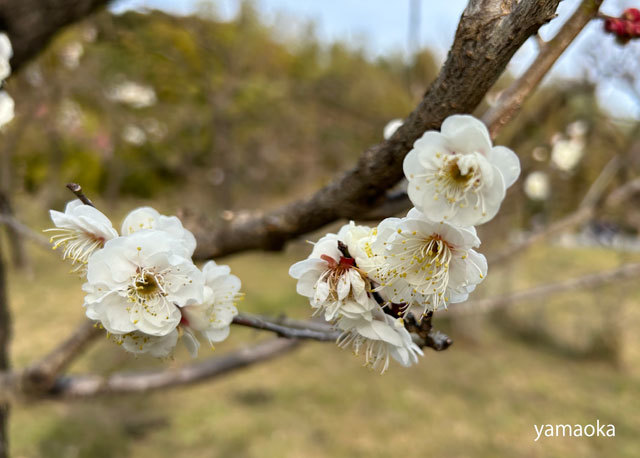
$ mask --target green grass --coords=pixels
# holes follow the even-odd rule
[[[537,303],[519,304],[507,315],[514,323],[552,330],[551,344],[535,334],[524,336],[492,323],[499,317],[488,316],[450,323],[445,313],[435,321],[449,331],[456,342],[446,353],[427,351],[420,364],[408,370],[394,364],[383,377],[361,366],[361,360],[331,344],[309,343],[295,353],[200,385],[142,395],[67,403],[49,401],[15,405],[11,417],[12,454],[16,457],[176,457],[246,457],[535,456],[638,456],[640,445],[640,379],[637,330],[640,289],[634,281],[593,292],[566,293]],[[43,354],[83,319],[81,283],[54,254],[32,248],[33,276],[13,271],[9,279],[15,338],[10,349],[15,366],[22,366]],[[311,309],[295,293],[295,282],[286,275],[290,263],[307,255],[308,247],[299,243],[283,254],[243,255],[226,261],[242,279],[246,298],[240,305],[244,311],[307,317]],[[619,265],[620,256],[602,249],[570,250],[543,246],[534,248],[516,264],[506,269],[492,269],[485,285],[473,295],[477,298]],[[174,361],[159,362],[149,358],[133,358],[103,338],[71,370],[106,373],[190,362],[185,350],[178,351]],[[616,425],[616,438],[543,438],[535,442],[534,424],[592,424],[597,420]],[[262,333],[234,328],[230,339],[216,347],[216,354],[266,337]],[[615,356],[588,353],[596,337],[613,331],[618,335]],[[211,356],[205,347],[202,357]]]

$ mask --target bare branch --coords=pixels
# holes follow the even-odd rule
[[[402,159],[425,130],[438,128],[443,120],[451,114],[472,112],[502,72],[517,49],[545,23],[553,17],[560,0],[527,0],[507,3],[496,0],[471,0],[460,21],[454,42],[446,62],[438,77],[428,90],[420,104],[390,139],[367,150],[361,157],[357,166],[311,196],[264,215],[259,214],[231,221],[213,230],[196,231],[199,245],[195,255],[198,259],[218,257],[249,249],[280,250],[287,241],[321,227],[343,217],[357,219],[384,199],[385,192],[402,178]]]
[[[86,321],[79,325],[76,329],[70,336],[42,359],[25,370],[23,376],[23,388],[27,391],[43,392],[49,390],[55,382],[58,375],[64,371],[88,346],[102,331],[92,322]]]
[[[242,313],[233,318],[234,324],[272,332],[276,333],[280,337],[300,339],[308,339],[322,341],[334,341],[340,336],[341,332],[328,325],[324,326],[325,330],[315,329],[290,327],[285,325],[276,323],[267,319]]]
[[[82,188],[79,184],[75,183],[69,183],[65,186],[75,194],[77,198],[85,204],[90,206],[95,207],[95,206],[91,200],[87,197],[85,195],[82,190]]]
[[[10,215],[0,215],[0,224],[6,225],[10,227],[21,235],[34,241],[38,245],[44,248],[50,249],[51,246],[48,241],[47,238],[36,232]]]
[[[609,185],[615,176],[624,164],[622,158],[618,155],[616,155],[607,163],[598,176],[591,185],[580,204],[578,208],[594,208],[602,198],[606,189]]]
[[[80,399],[103,395],[111,395],[131,393],[144,393],[154,390],[163,389],[191,384],[218,377],[257,363],[264,362],[292,351],[300,345],[300,341],[287,339],[270,339],[254,346],[231,352],[223,356],[212,358],[175,369],[163,369],[142,373],[120,373],[105,377],[92,375],[64,377],[57,380],[51,391],[46,394],[47,397]]]
[[[494,255],[487,255],[488,264],[495,265],[514,258],[515,255],[520,253],[542,240],[544,240],[552,236],[566,231],[582,224],[591,219],[594,214],[594,207],[582,207],[557,221],[531,234],[522,240],[509,246],[502,251]]]
[[[492,138],[496,136],[499,130],[517,114],[525,100],[532,91],[542,80],[560,56],[589,22],[597,16],[602,0],[583,0],[576,11],[560,30],[553,39],[545,43],[540,43],[540,51],[534,62],[520,78],[514,82],[512,86],[505,90],[499,98],[494,108],[488,111],[483,117],[483,121],[488,125]]]
[[[588,190],[580,205],[575,211],[555,222],[537,231],[520,241],[509,246],[497,254],[488,256],[488,262],[494,265],[514,258],[518,254],[537,243],[554,235],[562,233],[587,222],[593,218],[598,204],[603,198],[604,192],[623,163],[619,156],[614,156],[607,164]],[[605,199],[604,206],[609,207],[620,204],[637,189],[633,186],[634,180],[611,192]]]
[[[577,289],[584,290],[597,288],[612,282],[634,278],[640,273],[640,263],[627,264],[619,268],[603,272],[587,275],[561,282],[544,285],[494,298],[490,298],[482,300],[472,301],[450,307],[448,312],[455,315],[459,314],[478,313],[490,311],[513,303],[542,298],[554,294]]]

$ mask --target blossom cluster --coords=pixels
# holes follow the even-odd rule
[[[627,8],[620,17],[608,17],[605,21],[604,25],[605,31],[616,35],[617,40],[622,44],[626,43],[631,39],[640,37],[640,10],[633,8]]]
[[[327,234],[317,242],[308,258],[293,265],[289,274],[297,280],[297,292],[308,298],[313,309],[343,332],[337,343],[342,347],[352,347],[356,354],[364,353],[366,364],[376,370],[386,371],[391,357],[406,366],[416,363],[422,352],[404,325],[403,319],[409,313],[422,317],[431,312],[447,308],[448,304],[465,301],[487,274],[486,258],[476,250],[481,245],[474,226],[485,223],[496,215],[508,189],[520,175],[520,163],[514,152],[504,146],[493,146],[487,129],[480,121],[469,115],[454,115],[444,121],[439,132],[430,130],[417,140],[404,160],[403,169],[408,182],[408,195],[414,206],[403,218],[387,218],[373,228],[350,223],[342,227],[337,234]]]
[[[11,72],[10,60],[13,54],[13,51],[11,43],[8,37],[5,33],[0,33],[0,86],[4,86],[4,81],[10,76]],[[0,92],[0,127],[4,126],[14,118],[14,102],[10,95],[5,90],[1,89]]]
[[[162,215],[153,208],[144,207],[131,211],[123,221],[120,234],[114,228],[108,217],[94,207],[77,200],[68,203],[64,213],[53,210],[49,213],[56,228],[49,229],[53,234],[51,241],[54,249],[61,248],[63,256],[86,281],[83,286],[85,294],[84,306],[87,317],[95,321],[108,332],[114,341],[131,353],[147,353],[157,357],[168,357],[180,338],[194,358],[200,346],[196,332],[212,345],[225,339],[229,335],[230,325],[237,312],[235,302],[240,296],[241,281],[230,273],[230,268],[210,261],[200,270],[191,260],[197,243],[192,233],[184,228],[178,217]]]

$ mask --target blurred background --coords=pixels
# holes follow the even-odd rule
[[[137,205],[152,205],[164,213],[221,221],[244,209],[270,209],[326,184],[332,176],[353,166],[362,150],[382,140],[383,127],[392,119],[405,117],[416,105],[445,58],[466,1],[437,2],[410,0],[395,2],[297,2],[290,0],[184,2],[125,0],[60,33],[45,52],[10,78],[6,88],[16,102],[16,117],[3,133],[0,148],[2,212],[37,231],[49,227],[48,209],[62,210],[71,196],[64,184],[77,181],[118,228],[122,216]],[[469,316],[438,313],[434,322],[455,340],[446,352],[427,352],[418,366],[407,369],[395,365],[382,377],[361,366],[361,360],[331,344],[311,343],[291,355],[201,385],[143,395],[69,403],[49,402],[17,405],[11,413],[11,450],[15,457],[103,457],[144,456],[234,457],[541,456],[638,456],[640,423],[640,283],[633,280],[587,291],[576,290]],[[538,91],[496,141],[519,153],[523,171],[495,220],[479,228],[485,255],[497,254],[509,244],[572,213],[614,155],[622,162],[606,183],[607,193],[640,175],[640,43],[618,44],[596,20],[567,51]],[[473,299],[488,298],[640,261],[640,195],[614,208],[598,207],[592,220],[489,267],[488,279],[473,294]],[[10,356],[18,368],[43,355],[83,320],[81,281],[60,262],[59,255],[12,230],[2,230],[15,331]],[[307,318],[311,311],[287,274],[290,264],[309,255],[303,239],[277,254],[250,253],[223,259],[243,281],[242,311]],[[106,340],[98,342],[73,368],[73,372],[105,373],[187,363],[190,357],[181,349],[170,363],[132,356]],[[596,420],[616,427],[616,438],[536,438],[534,424],[595,424]],[[535,56],[536,42],[531,38],[478,110],[480,115]],[[266,336],[234,327],[231,338],[215,348],[217,354]],[[550,38],[576,7],[577,1],[562,1],[558,17],[541,31],[542,38]],[[606,0],[601,11],[614,16],[638,2]]]

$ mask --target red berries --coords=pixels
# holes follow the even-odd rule
[[[609,17],[605,20],[605,30],[616,35],[618,41],[623,44],[627,42],[631,39],[640,37],[640,10],[633,8],[627,8],[619,18]]]

